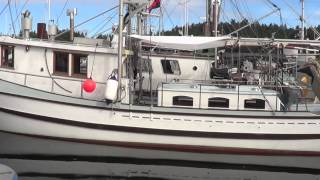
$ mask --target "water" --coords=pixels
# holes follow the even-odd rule
[[[216,161],[212,162],[205,162],[184,160],[188,158],[182,158],[179,160],[170,160],[173,155],[159,152],[153,159],[147,151],[137,150],[132,151],[128,149],[84,144],[41,139],[4,133],[0,133],[0,164],[4,164],[11,167],[18,173],[19,179],[26,180],[63,180],[68,179],[79,180],[107,180],[112,179],[119,180],[142,179],[161,180],[182,179],[199,180],[203,179],[226,180],[268,180],[272,179],[291,180],[320,180],[320,161],[316,158],[312,158],[302,159],[302,157],[278,157],[274,160],[269,157],[263,157],[251,156],[250,162],[244,163],[244,157],[240,157],[227,155],[217,155]],[[279,164],[287,164],[287,166],[279,166]],[[161,159],[156,158],[161,157]]]

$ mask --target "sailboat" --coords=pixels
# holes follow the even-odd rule
[[[132,56],[132,52],[123,50],[122,32],[118,36],[116,48],[95,42],[90,45],[81,45],[76,38],[72,43],[62,43],[52,40],[31,40],[28,35],[30,28],[30,13],[25,13],[23,17],[24,39],[1,36],[0,40],[2,56],[0,74],[0,131],[10,134],[77,143],[98,145],[127,150],[109,153],[119,156],[138,156],[139,158],[180,159],[209,162],[221,159],[220,154],[230,155],[239,160],[250,155],[261,155],[265,158],[259,163],[265,162],[266,157],[303,157],[320,158],[320,104],[307,102],[300,92],[304,87],[292,81],[276,84],[264,80],[259,76],[249,76],[255,72],[252,64],[248,62],[243,70],[242,77],[252,77],[253,80],[234,81],[233,79],[223,79],[219,81],[210,77],[212,62],[205,59],[196,62],[191,59],[165,55],[143,56],[144,60],[151,63],[142,64],[144,72],[163,81],[149,84],[148,100],[143,103],[135,103],[135,89],[139,84],[130,73],[124,73],[128,65],[128,56]],[[154,44],[158,47],[192,51],[211,48],[222,48],[240,41],[230,36],[220,37],[156,37],[135,35],[130,37],[144,43]],[[121,32],[123,23],[123,1],[120,0],[120,12],[119,31]],[[320,81],[319,77],[304,76],[306,83],[313,84]],[[319,45],[317,41],[288,40],[287,43],[305,43]],[[286,43],[285,40],[272,40],[272,47],[278,47]],[[253,43],[254,39],[242,39],[243,43]],[[284,166],[289,161],[283,162],[269,162]],[[148,152],[142,155],[138,153],[130,153],[139,150]],[[185,81],[180,77],[190,77],[189,81]],[[264,40],[270,43],[270,38]],[[202,76],[206,79],[197,79]],[[270,66],[270,71],[275,71]],[[240,72],[239,68],[234,72]]]

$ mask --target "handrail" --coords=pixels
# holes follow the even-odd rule
[[[10,70],[6,70],[2,68],[0,68],[0,72],[3,72],[11,74],[15,74],[23,76],[24,78],[23,86],[26,86],[27,88],[27,81],[28,77],[36,77],[40,78],[47,79],[51,80],[51,82],[52,83],[48,84],[48,88],[50,85],[51,89],[50,93],[54,93],[54,80],[63,80],[71,82],[77,82],[82,84],[85,80],[86,79],[78,79],[70,77],[65,77],[51,76],[54,78],[48,77],[50,76],[38,75],[26,73],[16,72]],[[78,96],[81,98],[83,98],[83,90],[81,85],[81,91],[80,89],[81,94]],[[106,83],[100,82],[96,82],[96,84],[103,85]]]

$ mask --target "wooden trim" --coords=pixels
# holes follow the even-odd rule
[[[8,69],[10,70],[14,70],[15,66],[15,46],[11,45],[1,45],[1,59],[0,68]],[[12,51],[13,66],[14,67],[10,67],[9,65],[3,65],[4,61],[3,52],[4,49],[11,49],[12,47],[13,53]]]
[[[72,57],[72,63],[71,70],[72,68],[72,73],[70,77],[82,79],[86,79],[88,76],[88,70],[89,56],[88,54],[80,53],[71,53]],[[87,71],[86,74],[76,73],[74,71],[75,59],[75,55],[80,56],[86,56],[87,58],[87,68],[86,66]],[[79,65],[80,66],[80,62],[79,61]],[[81,71],[81,68],[79,67],[80,68]]]
[[[69,61],[69,55],[70,53],[62,51],[52,51],[53,55],[53,75],[60,76],[61,76],[69,77],[69,72],[65,72],[61,72],[56,70],[57,56],[56,54],[59,53],[64,53],[68,54],[68,71],[69,71],[69,64],[70,66]]]

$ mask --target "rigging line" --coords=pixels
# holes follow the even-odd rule
[[[173,19],[172,21],[171,17],[168,12],[166,8],[163,8],[163,9],[169,20],[172,25],[173,26],[174,26]]]
[[[53,82],[55,84],[63,90],[71,94],[73,92],[66,89],[55,80],[50,71],[49,68],[47,56],[47,48],[45,48],[44,53],[45,59],[45,63],[47,71],[49,76]]]
[[[5,10],[6,10],[9,5],[7,2],[6,4],[2,10],[1,10],[0,15],[0,17]]]
[[[250,21],[246,18],[245,17],[241,12],[239,7],[235,0],[231,0],[231,1],[239,15],[242,20],[247,20]],[[250,26],[250,30],[251,28],[254,33],[255,33],[252,28],[250,24],[249,28]]]
[[[229,36],[233,34],[237,33],[241,31],[249,26],[250,26],[254,23],[259,22],[259,21],[268,17],[278,11],[279,10],[273,10],[273,11],[261,17],[260,17],[249,24],[240,28],[237,30],[227,35],[229,35]]]
[[[272,6],[274,6],[272,7],[280,10],[280,8],[274,3],[270,0],[265,0]]]
[[[15,26],[13,20],[12,12],[11,7],[11,0],[8,0],[9,8],[10,15],[11,19],[11,24],[13,29],[14,35],[16,35]],[[9,34],[9,33],[8,32],[8,34]]]
[[[93,20],[93,19],[97,19],[96,18],[105,14],[109,12],[118,8],[119,7],[118,5],[114,7],[101,13],[100,13],[97,15],[93,17],[88,19],[88,20],[82,22],[74,27],[75,28],[77,28],[83,25],[84,24],[85,24]],[[68,32],[69,31],[65,30],[59,34],[55,36],[55,38],[59,37]]]
[[[279,10],[279,15],[281,27],[281,29],[287,38],[286,30],[285,32],[285,30],[283,18],[281,8],[275,4],[275,3],[270,0],[264,0],[266,1],[268,5],[272,6],[274,8]]]
[[[178,2],[171,11],[172,12],[168,12],[167,7],[166,9],[163,5],[163,9],[168,17],[169,20],[173,27],[175,24],[172,19],[171,16],[173,12],[176,12],[176,9],[179,5],[178,6],[179,2]]]
[[[107,20],[103,25],[103,26],[98,29],[92,37],[96,37],[97,34],[100,33],[101,29],[102,31],[104,27],[105,28],[109,23],[109,22],[113,21],[111,20],[115,18],[114,17],[118,14],[116,13],[115,13],[111,16],[106,18],[105,20]]]
[[[15,24],[23,10],[27,4],[30,0],[26,0],[19,12],[19,14],[17,14],[16,19],[15,17],[14,24]]]
[[[14,3],[15,7],[15,11],[16,15],[18,15],[17,6],[17,0],[15,0],[15,5]]]
[[[60,13],[57,19],[57,24],[58,24],[61,17],[69,1],[70,0],[66,0],[64,4],[63,8]]]
[[[248,6],[247,1],[243,1],[245,2],[244,5],[245,7],[243,8],[247,8],[247,15],[250,17],[247,19],[249,22],[255,19],[253,18],[252,17],[252,16],[249,10]],[[256,24],[253,23],[250,27],[250,28],[254,35],[258,38],[259,37],[258,33],[254,28],[253,26]],[[251,34],[247,33],[248,36]]]
[[[110,20],[108,19],[114,16],[112,15],[113,16],[109,16],[105,18],[94,27],[91,29],[91,32],[96,31],[97,28],[98,30],[98,26],[99,27],[103,24],[104,26],[105,21],[106,21]],[[115,14],[117,13],[116,11]]]
[[[300,20],[302,18],[298,12],[286,1],[288,0],[284,0],[284,3],[296,14],[299,18]],[[305,18],[303,19],[302,20],[307,24],[305,25],[310,26],[314,33],[318,36],[319,36],[320,39],[320,35],[319,31],[312,26],[309,25]],[[319,40],[318,38],[317,40]]]
[[[111,28],[113,27],[109,28],[101,32],[95,36],[93,37],[97,37],[103,34],[104,33],[109,31],[113,29]]]
[[[98,42],[95,47],[94,56],[92,65],[90,75],[90,79],[92,79],[93,72],[96,58],[96,53],[98,45]]]

